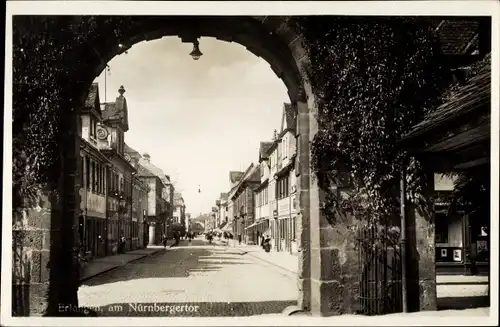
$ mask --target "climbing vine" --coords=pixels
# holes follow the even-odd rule
[[[103,33],[114,36],[117,47],[125,31],[133,29],[128,17],[84,16],[14,16],[13,21],[13,92],[12,96],[13,114],[13,183],[12,187],[13,201],[13,238],[17,241],[16,250],[22,251],[25,235],[20,228],[24,222],[22,213],[23,209],[32,209],[38,206],[45,207],[42,201],[57,197],[58,184],[64,181],[64,187],[75,187],[60,176],[63,170],[74,170],[73,163],[64,161],[65,157],[62,151],[67,148],[65,142],[74,142],[75,122],[68,119],[76,119],[75,112],[82,104],[82,90],[88,87],[91,81],[81,79],[89,76],[88,71],[101,64],[100,54],[96,53],[92,43]],[[61,304],[77,305],[78,270],[75,255],[77,248],[69,231],[74,223],[71,219],[64,219],[64,224],[61,228],[66,231],[60,239],[61,252],[50,260],[51,272],[51,283],[48,292],[48,302],[47,315],[63,315],[58,308]],[[22,280],[23,276],[22,270],[13,269],[14,280]],[[27,309],[21,306],[13,311],[19,315],[25,314]],[[28,264],[19,254],[20,264]]]
[[[390,17],[382,18],[331,17],[305,17],[299,19],[299,25],[310,57],[309,80],[315,92],[318,117],[319,130],[312,143],[312,167],[320,186],[326,192],[325,212],[331,221],[337,216],[334,212],[340,210],[351,212],[358,217],[374,221],[380,221],[394,216],[399,208],[398,182],[403,161],[408,168],[408,184],[411,200],[418,201],[425,183],[419,162],[412,158],[398,147],[399,142],[414,124],[422,120],[425,114],[440,104],[442,91],[448,85],[450,76],[440,53],[439,42],[426,19]],[[339,197],[339,188],[344,190]]]

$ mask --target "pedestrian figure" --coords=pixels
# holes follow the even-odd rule
[[[164,248],[166,248],[167,242],[167,238],[165,234],[163,234],[162,241]]]
[[[266,252],[270,252],[271,248],[271,240],[267,234],[265,237],[265,239],[263,243],[263,248],[265,251]]]
[[[123,253],[125,252],[125,247],[126,239],[123,235],[120,239],[120,252]]]
[[[180,241],[180,233],[178,230],[175,234],[175,245],[178,245]]]

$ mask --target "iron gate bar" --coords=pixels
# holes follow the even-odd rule
[[[358,299],[360,308],[358,312],[365,315],[377,315],[397,312],[401,312],[402,308],[401,256],[397,244],[391,244],[388,235],[386,226],[380,226],[375,225],[358,229],[358,254],[360,269],[359,294]]]

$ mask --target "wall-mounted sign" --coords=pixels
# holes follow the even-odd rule
[[[441,249],[441,257],[447,257],[447,249]]]
[[[85,201],[84,192],[85,192],[83,188],[81,188],[79,189],[80,201],[80,210],[85,210]]]
[[[454,182],[455,184],[456,177],[452,176],[448,176],[443,174],[434,173],[434,190],[439,191],[452,191],[454,188]]]
[[[462,261],[462,251],[459,249],[455,249],[453,252],[453,260],[456,261]]]
[[[88,191],[87,194],[86,208],[89,213],[89,215],[94,214],[100,214],[105,217],[106,209],[106,199],[104,196],[98,195]]]

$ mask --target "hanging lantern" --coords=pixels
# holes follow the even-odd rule
[[[193,49],[191,53],[190,54],[194,60],[198,60],[203,54],[199,49],[199,43],[197,40],[193,42]]]

